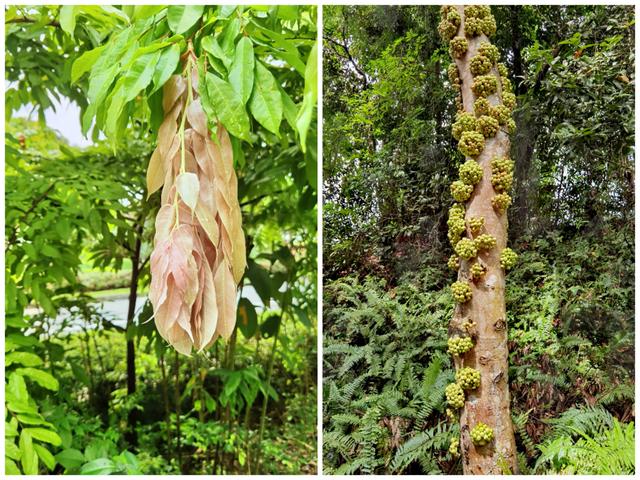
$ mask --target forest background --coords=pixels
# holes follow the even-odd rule
[[[438,6],[326,6],[324,10],[323,257],[323,364],[324,472],[329,473],[461,473],[460,461],[447,451],[457,427],[445,418],[444,388],[454,378],[450,356],[446,353],[447,329],[454,305],[448,288],[455,276],[446,266],[452,250],[447,239],[447,212],[453,201],[448,190],[463,159],[450,132],[455,116],[454,92],[447,80],[448,52],[437,32]],[[633,6],[492,6],[498,28],[493,40],[507,66],[518,102],[511,153],[515,164],[514,202],[509,211],[509,245],[521,256],[507,280],[511,406],[522,473],[632,473],[634,469],[634,171],[635,20]]]

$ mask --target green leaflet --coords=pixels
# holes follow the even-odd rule
[[[204,50],[215,58],[219,59],[228,71],[231,67],[232,63],[232,59],[224,52],[217,41],[215,37],[211,36],[204,37],[201,42],[201,45]]]
[[[155,68],[155,71],[152,78],[153,84],[153,88],[148,96],[150,96],[162,87],[174,72],[179,62],[180,48],[178,44],[173,44],[167,49],[163,50]]]
[[[297,108],[295,104],[287,92],[279,85],[279,90],[282,97],[283,105],[283,114],[287,122],[295,132],[296,130],[296,126]]]
[[[68,33],[74,39],[74,34],[76,23],[76,7],[73,5],[62,5],[60,9],[59,20],[60,26],[64,32]]]
[[[13,352],[6,355],[5,360],[5,366],[9,366],[14,363],[18,363],[24,366],[28,367],[32,367],[40,365],[44,362],[38,355],[28,352],[20,352]]]
[[[51,444],[55,446],[59,446],[62,442],[60,436],[55,432],[51,430],[43,428],[39,428],[24,428],[22,432],[27,432],[32,438]]]
[[[114,462],[110,459],[106,458],[100,458],[93,460],[82,466],[80,473],[82,475],[108,475],[112,473],[116,470],[116,466]]]
[[[231,85],[240,96],[245,104],[250,97],[254,83],[254,66],[255,62],[252,41],[245,36],[240,39],[236,46],[234,59],[229,72],[228,79]]]
[[[20,450],[16,444],[11,440],[9,439],[5,439],[5,455],[10,458],[14,460],[20,460],[21,454]]]
[[[199,20],[203,13],[204,9],[204,5],[173,5],[168,7],[167,14],[167,19],[169,27],[175,34],[182,34],[188,30]]]
[[[55,456],[57,462],[67,469],[77,468],[85,462],[85,458],[83,453],[76,449],[70,448],[62,451]]]
[[[50,471],[54,469],[57,462],[52,454],[43,446],[34,443],[34,448],[38,456],[42,462]]]
[[[18,467],[14,461],[9,459],[5,459],[5,474],[8,475],[21,475],[21,472]]]
[[[306,150],[306,142],[307,134],[311,121],[314,109],[317,99],[317,42],[313,47],[310,52],[305,71],[305,88],[303,101],[296,120],[296,125],[300,138],[300,143],[304,153]]]
[[[29,377],[32,380],[37,383],[44,388],[54,391],[58,391],[59,385],[58,380],[46,371],[45,371],[29,367],[27,368],[20,368],[16,369],[16,374]]]
[[[128,71],[117,82],[111,97],[106,117],[105,130],[106,136],[113,140],[114,144],[117,142],[121,115],[126,104],[135,99],[136,96],[148,86],[152,79],[161,52],[157,51],[139,56],[133,63]]]
[[[240,22],[238,18],[234,18],[234,19],[227,23],[227,25],[223,28],[222,33],[222,39],[220,45],[224,53],[230,58],[234,57],[235,38],[239,35],[240,31]]]
[[[277,82],[269,70],[261,63],[257,62],[255,68],[255,84],[249,105],[252,113],[257,121],[268,130],[279,136],[279,128],[283,114],[283,104],[282,97],[279,91]]]
[[[38,473],[38,458],[33,446],[32,438],[26,428],[21,433],[19,441],[19,446],[21,453],[21,463],[24,474],[29,475],[34,475]]]
[[[210,73],[206,73],[206,82],[207,94],[212,107],[217,117],[225,127],[232,135],[245,140],[250,141],[250,121],[240,97],[228,83],[215,75]]]

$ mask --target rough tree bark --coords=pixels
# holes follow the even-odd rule
[[[509,158],[510,144],[506,126],[502,124],[495,136],[485,135],[484,147],[476,158],[467,156],[467,160],[475,160],[482,169],[482,178],[473,188],[470,198],[466,201],[464,218],[467,238],[472,239],[478,235],[478,231],[472,232],[469,226],[469,219],[484,217],[484,226],[480,232],[492,235],[496,241],[492,248],[478,250],[477,255],[467,260],[459,259],[458,281],[466,283],[471,287],[471,299],[457,304],[450,328],[450,336],[472,336],[473,347],[455,358],[456,368],[471,367],[480,373],[480,387],[465,391],[465,399],[460,416],[460,442],[464,474],[497,474],[518,473],[518,467],[514,435],[510,412],[510,400],[508,378],[508,354],[505,297],[505,273],[501,265],[501,253],[507,244],[507,211],[498,211],[491,202],[497,192],[493,187],[491,160],[496,157]],[[477,98],[472,89],[474,78],[470,70],[471,59],[478,54],[481,43],[490,41],[484,33],[471,36],[467,30],[466,39],[468,43],[466,53],[454,57],[458,72],[461,98],[460,113],[479,114],[473,110]],[[471,435],[472,428],[481,423],[486,424],[493,432],[493,438],[488,444],[481,446],[474,444]],[[497,92],[486,97],[492,106],[501,105],[503,101],[503,91],[500,73],[494,61],[487,75],[495,76],[497,83]],[[455,9],[460,17],[455,36],[465,37],[465,7],[456,5]],[[487,269],[480,278],[473,278],[470,269],[475,262]]]

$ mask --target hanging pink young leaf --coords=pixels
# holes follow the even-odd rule
[[[179,174],[176,180],[176,187],[179,194],[183,201],[193,212],[195,210],[199,195],[200,185],[197,175],[189,172]]]

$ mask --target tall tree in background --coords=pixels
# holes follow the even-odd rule
[[[510,192],[513,176],[513,163],[509,158],[510,145],[509,132],[514,124],[510,117],[515,100],[505,66],[498,63],[498,50],[487,39],[496,32],[496,23],[488,6],[444,6],[439,31],[443,39],[449,42],[451,55],[454,61],[449,68],[450,81],[458,91],[458,114],[452,130],[466,161],[459,168],[460,179],[452,183],[451,192],[456,202],[449,214],[449,238],[456,253],[450,259],[450,267],[458,269],[458,279],[452,286],[453,297],[457,303],[449,330],[449,351],[454,357],[456,368],[456,382],[447,387],[447,398],[451,409],[462,408],[460,417],[463,469],[465,474],[488,474],[517,473],[518,465],[510,409],[505,294],[505,270],[514,264],[515,255],[507,246],[507,209],[511,202]],[[454,440],[452,450],[457,448]]]

